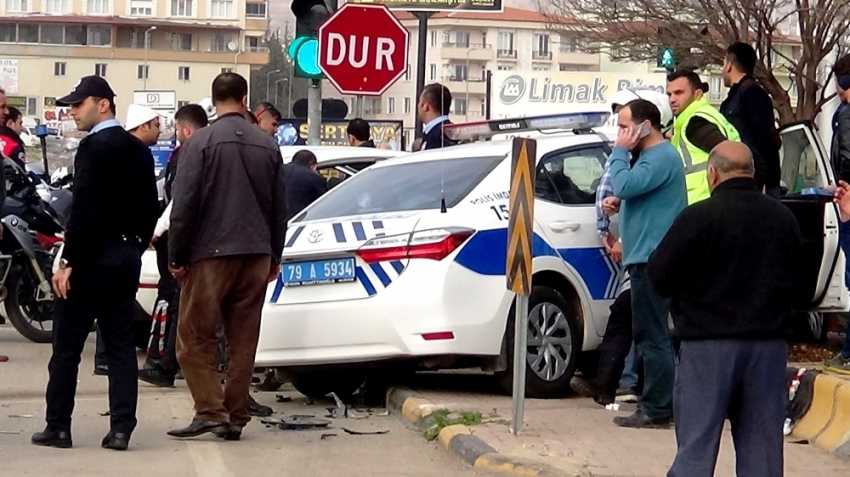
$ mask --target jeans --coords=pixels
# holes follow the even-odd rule
[[[850,259],[850,222],[840,222],[839,227],[839,231],[840,245],[846,259]],[[846,358],[850,358],[850,320],[848,320],[848,328],[847,326],[845,341],[842,347],[841,353]],[[845,265],[845,287],[850,289],[850,265]]]
[[[641,357],[633,343],[629,353],[625,361],[625,368],[622,376],[619,382],[619,387],[626,389],[637,389],[639,380],[639,374],[643,363]]]
[[[668,316],[670,309],[670,300],[660,297],[654,289],[646,273],[646,264],[635,264],[627,266],[631,279],[633,326],[634,339],[637,350],[642,355],[644,363],[644,383],[640,406],[643,413],[650,418],[662,419],[672,416],[672,398],[674,378],[674,351],[668,321]]]

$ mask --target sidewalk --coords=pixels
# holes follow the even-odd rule
[[[426,375],[417,382],[417,390],[426,399],[436,405],[454,411],[480,411],[485,422],[471,427],[471,432],[501,454],[542,463],[561,471],[566,475],[586,475],[610,477],[657,477],[665,475],[675,454],[676,446],[673,430],[636,430],[619,428],[612,423],[613,417],[633,412],[635,405],[621,405],[619,412],[606,410],[589,399],[574,398],[559,400],[527,400],[525,408],[525,426],[518,437],[512,436],[509,426],[511,418],[511,397],[498,394],[490,378],[484,375],[444,374]],[[850,461],[844,461],[814,446],[794,443],[794,438],[786,441],[785,462],[785,476],[790,477],[844,477],[850,474]],[[734,452],[727,422],[716,475],[734,475]]]

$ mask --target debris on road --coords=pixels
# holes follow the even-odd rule
[[[605,407],[606,410],[617,411],[619,411],[620,406],[619,403],[614,403],[610,404],[607,404]]]
[[[318,419],[313,416],[289,416],[278,419],[261,419],[261,423],[265,424],[267,427],[276,426],[283,430],[302,430],[316,428],[324,428],[330,425],[331,421],[322,419]]]
[[[22,433],[19,431],[6,431],[0,430],[0,435],[18,435]]]
[[[338,435],[336,434],[322,434],[320,438],[321,440],[325,440],[328,438],[332,437],[336,437]]]
[[[292,402],[292,397],[279,394],[275,396],[278,403],[285,403]]]
[[[342,428],[342,430],[351,435],[379,435],[386,434],[390,432],[389,430],[367,431],[356,431],[345,428]]]
[[[33,415],[23,414],[25,415],[17,414],[11,414],[7,416],[10,418],[26,418],[26,419],[35,417]]]
[[[329,416],[335,419],[344,419],[348,417],[348,406],[333,392],[329,394],[333,397],[337,407],[329,408],[328,407],[328,411],[332,414]]]
[[[105,417],[109,416],[111,415],[111,411],[107,411],[104,413],[99,413],[100,416]]]

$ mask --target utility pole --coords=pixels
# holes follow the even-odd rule
[[[308,134],[307,145],[320,145],[321,141],[322,101],[321,80],[317,79],[311,79],[308,91]]]
[[[433,14],[433,12],[413,12],[418,19],[418,47],[416,87],[416,94],[415,103],[417,105],[425,86],[425,77],[427,62],[428,20]],[[415,138],[422,138],[424,135],[423,124],[418,114],[415,114]]]
[[[157,26],[152,26],[145,31],[145,48],[144,69],[143,90],[147,91],[146,83],[149,75],[148,58],[148,51],[150,47],[151,39],[151,32],[157,29]]]
[[[271,75],[279,72],[280,70],[278,69],[274,69],[276,70],[269,71],[267,74],[267,88],[266,101],[269,101],[271,95],[270,92],[270,88],[271,84],[270,81],[270,77]],[[276,97],[277,95],[277,90],[275,96]]]

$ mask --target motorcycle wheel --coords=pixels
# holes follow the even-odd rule
[[[52,322],[53,314],[53,302],[35,302],[35,290],[30,283],[22,285],[29,277],[24,276],[10,277],[7,281],[8,294],[5,303],[9,320],[15,329],[26,338],[37,343],[52,343],[52,328],[46,331],[42,324],[46,322]],[[35,315],[31,317],[25,314],[24,305],[27,312]],[[21,296],[22,292],[30,296]]]

